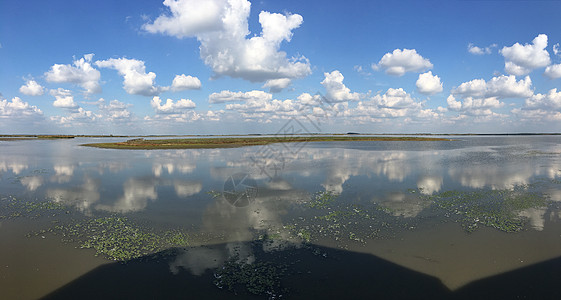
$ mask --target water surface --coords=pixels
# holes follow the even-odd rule
[[[166,265],[172,276],[214,274],[230,260],[254,264],[266,254],[257,255],[254,241],[265,254],[283,251],[306,251],[327,257],[327,249],[367,255],[434,278],[453,292],[475,281],[561,257],[561,229],[559,225],[561,194],[561,136],[496,137],[462,137],[450,142],[326,142],[273,145],[228,149],[150,150],[115,150],[81,147],[79,144],[102,141],[98,139],[0,141],[0,241],[0,290],[4,298],[36,298],[48,295],[100,266],[111,263],[116,254],[84,248],[84,240],[100,234],[97,227],[71,240],[65,237],[69,228],[95,220],[120,220],[140,234],[166,234],[172,231],[182,238],[157,240],[161,247],[179,249]],[[211,282],[205,288],[208,294],[231,295]],[[301,294],[289,287],[285,295],[296,297]],[[346,254],[337,254],[355,264],[361,264]],[[281,280],[289,285],[292,274]],[[53,203],[54,207],[36,204]]]

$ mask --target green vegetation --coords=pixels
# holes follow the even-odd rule
[[[316,193],[314,197],[307,203],[310,208],[325,208],[333,202],[339,195],[334,193],[331,191],[326,191],[324,192],[320,192]]]
[[[95,249],[96,255],[101,255],[111,260],[124,261],[148,255],[174,247],[185,247],[189,245],[189,235],[185,232],[177,230],[171,230],[155,233],[132,222],[125,217],[111,216],[109,217],[87,219],[73,224],[65,225],[58,225],[46,231],[62,236],[65,242],[77,242],[81,248],[88,249]],[[43,234],[43,231],[35,234]]]
[[[449,141],[449,139],[437,138],[413,137],[374,136],[352,136],[331,135],[327,136],[283,136],[261,137],[246,137],[224,138],[199,138],[177,139],[161,139],[147,140],[142,138],[132,139],[124,142],[83,144],[82,146],[115,149],[139,149],[143,150],[158,149],[185,149],[208,148],[231,148],[249,146],[265,145],[275,143],[293,143],[316,142],[335,142],[358,141]]]
[[[37,218],[45,214],[52,216],[65,210],[68,208],[61,204],[51,201],[39,201],[35,202],[31,201],[25,201],[12,196],[5,196],[0,199],[0,219],[7,219],[20,217]]]
[[[238,293],[243,292],[248,292],[257,295],[266,295],[274,299],[284,290],[281,286],[281,280],[288,268],[267,261],[263,262],[255,262],[250,264],[240,261],[238,256],[234,256],[224,263],[225,264],[214,273],[215,279],[214,284],[221,289],[225,288],[232,292]]]
[[[177,229],[155,231],[139,225],[124,217],[114,215],[97,218],[81,217],[77,220],[73,218],[69,221],[63,222],[55,218],[51,223],[58,224],[53,227],[28,234],[28,237],[44,235],[48,233],[61,236],[63,241],[69,243],[77,243],[80,248],[96,250],[96,254],[112,260],[125,261],[175,247],[185,247],[189,245],[190,236],[187,232]],[[0,219],[10,219],[22,217],[35,219],[43,216],[53,218],[61,215],[67,215],[65,219],[71,217],[74,212],[71,207],[48,200],[36,202],[21,200],[12,196],[5,196],[0,198]]]
[[[481,225],[495,228],[505,232],[517,232],[523,229],[527,219],[519,215],[525,209],[545,207],[548,202],[544,195],[527,189],[524,187],[517,187],[511,190],[506,189],[502,190],[453,191],[447,191],[431,196],[426,196],[427,200],[433,201],[437,207],[446,211],[450,214],[459,216],[464,229],[469,232],[473,232]]]

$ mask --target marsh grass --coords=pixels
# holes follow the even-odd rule
[[[246,137],[224,138],[199,138],[177,139],[150,139],[138,138],[122,142],[110,143],[99,143],[83,144],[82,146],[113,149],[137,149],[141,150],[162,149],[187,149],[210,148],[229,148],[264,145],[275,143],[291,143],[314,142],[335,142],[358,141],[449,141],[449,139],[437,138],[415,137],[370,136],[341,136],[329,135],[327,136],[284,136],[262,137]]]

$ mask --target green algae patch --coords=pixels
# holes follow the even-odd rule
[[[331,191],[327,191],[323,192],[320,192],[316,193],[308,203],[309,208],[326,208],[332,204],[339,195]]]
[[[189,237],[188,233],[178,230],[170,230],[158,232],[154,232],[136,224],[125,217],[113,216],[99,218],[87,219],[72,224],[62,225],[58,225],[48,231],[63,237],[63,242],[77,243],[81,249],[94,249],[96,252],[96,256],[100,255],[111,260],[124,261],[144,256],[175,247],[185,247],[189,246]]]
[[[547,207],[548,202],[547,197],[540,193],[532,191],[527,187],[516,187],[511,190],[504,189],[500,190],[454,191],[447,191],[431,196],[425,196],[429,200],[433,201],[436,207],[446,211],[448,216],[458,216],[459,220],[466,231],[471,232],[475,231],[480,226],[484,226],[491,227],[506,232],[517,232],[522,230],[527,222],[527,218],[521,216],[521,212],[528,209]]]
[[[239,257],[234,256],[225,262],[223,266],[214,273],[215,278],[214,283],[219,289],[226,289],[237,294],[247,292],[251,294],[258,295],[269,296],[270,299],[274,299],[286,291],[281,285],[281,279],[286,275],[287,267],[267,261],[262,261],[251,263],[247,263],[239,260]]]
[[[335,142],[358,141],[450,141],[450,139],[438,138],[414,137],[373,136],[338,136],[334,135],[318,136],[286,136],[259,137],[212,138],[163,139],[148,139],[140,138],[128,140],[123,142],[107,143],[98,143],[84,144],[81,146],[112,149],[148,150],[157,149],[189,149],[212,148],[229,148],[264,145],[276,143],[296,143],[319,142]]]
[[[51,216],[55,216],[66,211],[68,207],[64,205],[51,201],[29,201],[14,197],[15,196],[2,196],[0,199],[0,219],[8,219],[21,217],[36,218],[46,215]]]

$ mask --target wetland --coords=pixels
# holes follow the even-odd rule
[[[147,138],[124,141],[123,137],[89,137],[30,139],[0,141],[0,299],[137,298],[174,298],[295,299],[352,297],[357,298],[468,298],[527,297],[556,298],[560,293],[555,287],[561,278],[561,136],[533,136],[490,136],[372,137],[368,136],[292,137],[288,140],[277,137],[241,137],[156,139]]]

